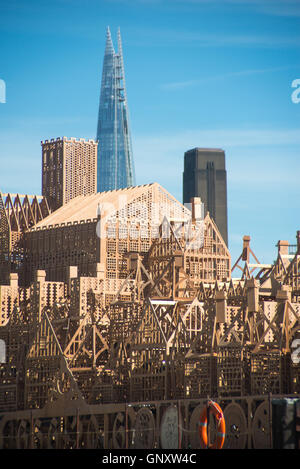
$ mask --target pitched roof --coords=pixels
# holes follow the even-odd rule
[[[96,218],[99,208],[105,212],[117,210],[142,197],[144,200],[148,199],[154,202],[162,203],[163,199],[173,206],[173,213],[170,213],[170,217],[176,217],[176,212],[188,214],[187,209],[162,187],[157,183],[143,185],[130,187],[123,189],[102,192],[90,195],[76,197],[67,203],[36,224],[33,228],[34,229],[52,226],[58,224],[79,222],[83,220],[90,220]],[[152,193],[150,198],[150,192]]]

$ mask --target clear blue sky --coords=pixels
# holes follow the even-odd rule
[[[157,181],[182,202],[183,152],[196,146],[224,148],[226,154],[228,189],[229,245],[233,261],[240,255],[244,233],[251,236],[253,249],[261,262],[272,262],[276,254],[275,245],[280,238],[295,243],[296,230],[300,229],[300,105],[291,101],[292,81],[300,77],[300,0],[22,0],[0,0],[0,79],[6,83],[6,102],[0,104],[0,188],[2,192],[41,194],[41,140],[62,136],[95,138],[106,27],[110,26],[115,47],[117,28],[121,28],[137,183],[142,184]]]

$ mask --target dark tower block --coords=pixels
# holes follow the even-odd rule
[[[220,149],[195,148],[184,153],[183,190],[183,203],[190,203],[191,197],[200,197],[204,205],[205,215],[208,211],[214,220],[227,246],[228,242],[227,209],[227,178],[225,164],[225,152]]]

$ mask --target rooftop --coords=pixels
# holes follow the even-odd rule
[[[51,143],[60,142],[64,141],[70,143],[72,142],[77,143],[98,143],[97,141],[93,139],[89,139],[73,137],[68,137],[65,136],[61,137],[53,138],[49,140],[47,139],[43,141],[41,141],[41,145]]]
[[[174,204],[174,213],[176,210],[186,213],[187,209],[162,187],[157,183],[145,184],[147,185],[134,186],[122,189],[102,192],[84,196],[84,195],[76,197],[66,204],[59,208],[34,226],[33,229],[38,229],[56,225],[80,222],[84,220],[92,220],[96,218],[100,208],[105,213],[121,209],[138,198],[139,202],[141,197],[152,191],[152,197],[148,200],[161,203],[163,197]]]

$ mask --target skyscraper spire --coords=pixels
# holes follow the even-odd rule
[[[118,53],[115,52],[112,41],[109,27],[107,27],[106,36],[106,45],[103,64],[102,78],[99,109],[97,133],[98,147],[98,163],[97,188],[98,192],[116,189],[124,188],[135,184],[134,166],[132,154],[132,149],[127,102],[123,56],[120,29],[118,29],[117,39],[118,41]]]
[[[114,55],[115,53],[112,41],[110,30],[109,26],[107,26],[106,35],[106,44],[105,55]]]

